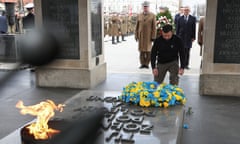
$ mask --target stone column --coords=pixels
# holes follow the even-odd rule
[[[85,89],[93,87],[97,85],[106,79],[106,64],[104,61],[103,45],[103,41],[102,10],[102,0],[35,0],[35,5],[36,21],[37,27],[45,26],[55,35],[59,41],[60,45],[60,52],[57,59],[51,63],[47,65],[36,69],[36,81],[38,86],[45,87],[57,87],[78,88]]]
[[[200,76],[200,95],[211,95],[234,96],[240,96],[240,31],[240,14],[239,16],[240,1],[236,0],[207,0],[207,7],[205,23],[204,38],[204,46],[203,61],[202,70]]]

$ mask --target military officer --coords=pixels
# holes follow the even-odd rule
[[[146,1],[142,4],[143,8],[143,12],[138,15],[137,20],[135,32],[135,38],[137,42],[138,40],[138,49],[140,53],[140,62],[141,66],[139,67],[140,69],[145,68],[149,68],[149,64],[151,59],[151,55],[152,43],[156,37],[156,17],[149,9],[149,3],[150,2]]]

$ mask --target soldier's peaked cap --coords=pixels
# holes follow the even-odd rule
[[[148,1],[144,1],[142,4],[142,6],[148,7],[150,4]]]

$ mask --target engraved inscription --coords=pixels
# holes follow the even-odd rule
[[[92,51],[92,57],[98,56],[98,55],[102,54],[102,13],[101,15],[102,7],[102,0],[91,0],[91,26],[92,42],[92,47],[91,45]]]
[[[80,58],[79,47],[79,25],[78,4],[78,0],[42,0],[42,11],[43,25],[48,31],[52,32],[55,37],[56,37],[58,41],[60,46],[60,50],[58,55],[57,58],[62,59],[78,59]]]
[[[214,57],[214,63],[240,63],[240,14],[239,16],[240,8],[239,10],[240,5],[240,1],[236,0],[220,0],[222,1],[218,1],[217,15],[216,26],[215,38]]]

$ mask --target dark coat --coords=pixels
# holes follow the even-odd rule
[[[181,16],[178,20],[177,25],[177,29],[176,33],[178,37],[179,36],[182,40],[185,48],[191,48],[192,46],[192,40],[195,40],[196,38],[196,18],[193,16],[189,15],[187,23],[186,21],[185,23],[184,16]]]
[[[0,33],[7,33],[8,29],[7,18],[4,16],[0,16]]]
[[[35,19],[35,18],[34,14],[30,13],[28,13],[28,15],[24,17],[23,18],[23,28],[26,29],[30,29],[34,28],[35,22],[34,23]]]
[[[174,20],[175,28],[177,32],[177,25],[178,21],[181,16],[181,14],[179,13],[175,15]]]

